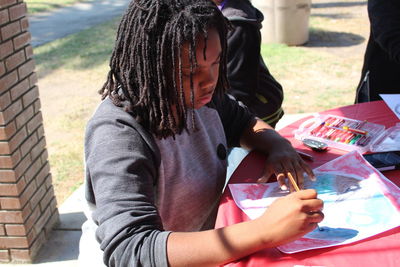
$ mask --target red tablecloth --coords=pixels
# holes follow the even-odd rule
[[[276,267],[300,265],[306,266],[351,267],[374,267],[378,266],[387,267],[400,267],[400,227],[391,230],[373,237],[352,244],[333,247],[306,251],[293,254],[285,254],[276,249],[266,249],[252,255],[229,264],[226,266],[271,266]],[[321,114],[331,114],[361,120],[366,120],[384,125],[388,128],[395,125],[399,120],[386,105],[382,100],[373,102],[354,105],[338,108],[321,112]],[[230,179],[229,183],[242,183],[255,182],[257,178],[261,176],[264,164],[264,156],[256,152],[252,152],[246,157],[235,171]],[[294,139],[293,130],[297,129],[300,124],[309,118],[304,118],[284,128],[280,132],[284,137],[288,138],[297,149],[313,155],[316,160],[310,164],[313,168],[317,167],[337,157],[346,153],[346,151],[335,149],[331,149],[325,153],[314,152],[302,145],[300,141]],[[236,205],[228,188],[227,188],[221,200],[218,212],[216,228],[250,220]],[[383,174],[400,187],[400,171],[390,171]]]

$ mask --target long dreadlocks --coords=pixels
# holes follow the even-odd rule
[[[215,93],[222,94],[228,86],[226,74],[226,37],[228,25],[226,20],[216,6],[211,0],[132,0],[120,23],[114,49],[110,61],[110,69],[107,80],[100,91],[103,100],[108,95],[115,105],[123,107],[145,128],[159,138],[165,138],[180,133],[187,128],[187,118],[188,108],[185,104],[182,77],[181,48],[185,42],[189,42],[189,54],[191,70],[196,67],[196,37],[204,37],[207,41],[207,33],[210,28],[216,28],[220,37],[222,50],[218,81]],[[193,98],[192,70],[190,73],[192,106]],[[176,110],[175,117],[172,109],[172,104]],[[205,58],[206,46],[203,53]],[[194,125],[194,117],[191,121]]]

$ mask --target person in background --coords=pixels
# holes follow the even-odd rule
[[[356,94],[356,103],[366,102],[383,99],[378,94],[400,94],[400,1],[396,0],[368,0],[368,12],[371,26],[370,35],[365,54],[361,77]]]
[[[101,90],[103,100],[88,123],[85,138],[85,187],[88,206],[87,215],[88,219],[82,227],[79,261],[82,266],[216,266],[245,256],[265,248],[274,247],[294,240],[313,230],[323,218],[322,210],[323,202],[317,198],[316,190],[310,189],[292,193],[275,201],[259,219],[213,230],[219,202],[225,180],[227,147],[240,145],[266,154],[265,177],[275,174],[282,188],[288,187],[286,176],[291,172],[301,186],[306,172],[310,178],[315,178],[311,169],[299,156],[289,142],[267,124],[256,117],[225,94],[228,84],[226,74],[226,46],[227,22],[212,0],[133,0],[121,20],[110,62],[110,70],[106,82]],[[103,263],[95,262],[102,259]]]
[[[228,50],[227,55],[228,77],[230,85],[228,92],[237,100],[244,104],[258,117],[273,127],[274,127],[284,113],[281,106],[283,101],[283,91],[282,87],[271,74],[264,61],[261,54],[261,32],[262,22],[264,18],[262,12],[255,8],[249,0],[212,0],[217,4],[224,15],[231,23],[233,27],[228,34]]]

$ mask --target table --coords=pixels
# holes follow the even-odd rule
[[[291,254],[284,254],[275,248],[263,250],[249,256],[228,264],[226,266],[268,266],[277,267],[301,265],[305,266],[354,267],[374,267],[378,266],[389,267],[396,267],[400,266],[400,227],[355,243],[335,247],[312,250]],[[329,110],[319,113],[335,115],[361,120],[366,120],[384,125],[388,128],[394,126],[399,120],[392,112],[383,101],[375,101],[373,102],[352,105]],[[244,159],[232,175],[229,183],[247,183],[255,182],[257,178],[261,176],[263,169],[265,157],[261,154],[256,152],[251,152]],[[315,159],[310,165],[314,168],[319,166],[337,157],[347,152],[333,148],[325,153],[320,153],[312,151],[304,146],[300,141],[294,139],[293,130],[297,129],[303,122],[311,117],[306,117],[280,130],[280,134],[290,140],[295,148],[299,150],[313,155]],[[250,220],[236,205],[228,188],[227,188],[222,196],[218,212],[216,224],[216,228],[222,227],[241,222]],[[400,170],[384,172],[384,175],[398,186],[400,186]]]

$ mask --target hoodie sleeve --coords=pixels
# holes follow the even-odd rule
[[[105,111],[101,109],[88,124],[85,139],[85,152],[87,183],[90,188],[87,192],[92,192],[92,196],[87,198],[92,200],[97,207],[93,215],[93,219],[98,226],[96,236],[104,253],[103,262],[108,266],[168,266],[166,250],[166,243],[169,232],[163,231],[162,223],[154,203],[154,195],[153,188],[158,170],[157,161],[147,142],[134,126],[134,119],[128,114],[121,110],[119,116],[113,109],[110,116],[110,110]]]
[[[281,110],[281,106],[283,99],[283,91],[282,87],[271,74],[264,62],[260,53],[261,45],[261,37],[259,29],[255,24],[238,20],[232,21],[234,28],[228,35],[228,61],[227,65],[229,82],[230,84],[229,93],[233,95],[237,100],[245,104],[254,113],[259,117],[263,119],[271,119],[271,116],[275,116]],[[277,116],[278,120],[282,116]]]
[[[374,38],[379,45],[388,53],[390,59],[400,63],[400,4],[398,0],[368,0],[368,10],[372,29],[372,33]]]
[[[228,56],[227,54],[228,62],[227,61],[228,69],[228,76],[231,87],[229,93],[233,95],[237,99],[241,101],[247,106],[251,106],[251,102],[249,102],[250,96],[254,97],[254,95],[258,86],[259,64],[260,56],[260,38],[258,30],[255,26],[245,22],[236,21],[232,21],[234,29],[228,33]]]

